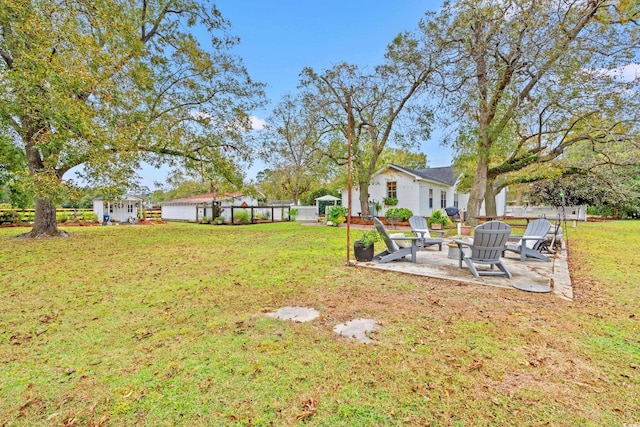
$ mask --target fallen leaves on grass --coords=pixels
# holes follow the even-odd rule
[[[90,427],[102,427],[106,423],[109,418],[109,416],[108,415],[104,415],[100,420],[96,421],[90,419],[88,425]]]
[[[136,339],[139,340],[145,339],[151,337],[153,334],[153,332],[146,330],[142,331],[137,331],[134,336],[135,336]]]
[[[39,405],[44,404],[42,400],[38,398],[32,398],[28,400],[19,408],[19,412],[23,412],[28,408],[31,406],[35,405]]]
[[[301,420],[306,421],[316,413],[318,408],[318,398],[317,396],[314,398],[312,398],[305,401],[302,408],[303,412],[299,413],[294,419],[294,422],[297,422]]]
[[[483,364],[483,360],[474,360],[468,368],[468,371],[480,370],[481,367],[482,369]]]
[[[77,419],[72,417],[68,417],[63,420],[61,425],[64,427],[71,427],[77,425]]]

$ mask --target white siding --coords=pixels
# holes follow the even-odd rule
[[[468,210],[467,205],[468,207],[469,194],[467,193],[458,193],[458,207],[461,211],[465,211],[466,212]]]
[[[496,194],[497,215],[502,216],[504,216],[506,212],[506,189],[503,189],[497,196]]]
[[[234,207],[233,212],[239,212],[243,210],[240,206],[245,202],[248,206],[245,210],[250,213],[252,205],[254,217],[261,215],[267,215],[277,221],[288,218],[288,210],[285,206],[283,215],[283,209],[279,207],[273,209],[273,216],[271,207],[257,207],[257,201],[249,197],[243,197],[234,199],[226,199],[221,202],[222,211],[221,215],[227,223],[231,221],[231,206]],[[192,222],[201,221],[205,213],[201,203],[183,203],[179,204],[161,204],[162,220],[173,221],[187,221]],[[212,213],[210,205],[206,207],[206,216],[211,217]]]
[[[318,221],[318,210],[317,206],[313,205],[314,206],[295,206],[298,210],[298,214],[295,218],[299,221]]]
[[[361,210],[359,199],[359,189],[356,187],[352,187],[352,203],[350,211],[352,216],[358,216]],[[342,189],[341,194],[342,206],[348,206],[348,189]]]
[[[161,207],[161,215],[163,220],[191,221],[194,222],[196,221],[196,204],[163,204]]]
[[[93,200],[93,212],[97,217],[98,221],[103,222],[104,210],[103,204],[104,206],[104,202],[101,198],[97,200]]]
[[[378,175],[373,178],[368,190],[369,197],[368,200],[372,203],[379,203],[382,207],[379,216],[384,216],[387,210],[392,207],[407,208],[411,210],[415,213],[419,210],[420,198],[417,191],[417,185],[409,175],[391,170],[386,173]],[[396,206],[384,206],[383,200],[387,195],[387,182],[396,182],[396,187],[398,203]],[[355,187],[352,190],[352,201],[351,212],[352,216],[357,216],[361,211],[359,196],[359,188]],[[343,206],[348,206],[348,200],[347,189],[342,189],[342,202]]]
[[[225,199],[221,200],[221,204],[227,206],[225,205],[232,206],[239,206],[243,204],[244,203],[249,206],[257,206],[258,202],[254,199],[250,197],[246,196],[241,196],[236,198],[230,199]]]
[[[456,191],[455,187],[435,182],[422,180],[414,180],[413,176],[391,169],[372,178],[371,183],[368,189],[369,201],[380,203],[382,208],[379,216],[384,216],[389,207],[385,207],[382,201],[387,195],[387,182],[395,181],[397,185],[397,193],[398,203],[397,207],[410,209],[414,214],[426,217],[430,216],[434,210],[444,210],[441,206],[441,191],[446,191],[446,203],[444,207],[454,206],[454,195]],[[351,214],[356,217],[361,211],[359,199],[359,189],[355,186],[352,190],[352,199]],[[498,215],[504,215],[506,203],[506,189],[496,196]],[[458,193],[458,208],[462,211],[467,211],[469,193]],[[342,205],[347,207],[347,189],[342,189]],[[433,190],[433,207],[429,209],[429,189]]]
[[[117,222],[127,222],[133,219],[137,219],[141,203],[139,199],[124,200],[106,201],[102,199],[97,199],[93,201],[93,213],[97,216],[99,221],[103,221],[105,215],[109,215],[110,221]]]
[[[419,184],[409,175],[395,171],[390,171],[381,176],[385,177],[381,181],[384,197],[386,197],[387,187],[387,182],[396,182],[398,204],[395,206],[390,206],[382,211],[386,213],[389,208],[406,208],[410,210],[415,214],[419,211],[420,204],[419,195]]]
[[[109,203],[109,210],[110,220],[114,222],[126,222],[137,219],[137,214],[138,210],[136,206],[136,202],[124,200],[125,201],[115,201]]]
[[[418,186],[419,200],[419,209],[416,211],[414,211],[414,215],[424,216],[428,216],[428,212],[430,212],[429,207],[429,187],[426,183],[420,182]]]

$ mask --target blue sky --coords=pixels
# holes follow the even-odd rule
[[[442,4],[442,0],[399,0],[395,3],[378,0],[327,0],[314,2],[302,0],[217,0],[216,4],[224,17],[231,21],[230,33],[241,38],[240,44],[234,49],[234,53],[241,57],[253,79],[267,84],[266,93],[272,104],[261,110],[252,113],[258,119],[265,120],[271,109],[285,93],[295,93],[301,70],[308,65],[319,72],[343,61],[363,66],[374,66],[381,63],[388,43],[401,31],[414,29],[427,10],[434,10]],[[438,145],[439,132],[435,131],[432,140],[424,142],[421,151],[427,154],[430,166],[434,167],[450,165],[452,157],[451,149]],[[161,180],[166,171],[146,168],[141,171],[143,184],[154,190],[153,180]],[[258,162],[248,170],[247,178],[254,178],[257,172],[265,168]]]

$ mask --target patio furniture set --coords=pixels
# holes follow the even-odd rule
[[[547,235],[552,226],[548,220],[541,218],[530,222],[522,235],[511,235],[511,226],[503,222],[495,220],[486,222],[475,227],[473,238],[466,240],[454,239],[458,252],[458,266],[463,269],[463,263],[477,279],[480,275],[513,277],[502,260],[506,250],[520,254],[520,261],[524,262],[528,260],[551,261],[542,251],[550,252],[547,243]],[[386,245],[386,249],[373,257],[380,263],[385,263],[410,257],[412,263],[416,262],[417,252],[431,246],[438,246],[438,250],[442,251],[442,246],[445,241],[443,237],[444,232],[429,230],[426,220],[422,217],[416,216],[409,219],[413,236],[409,237],[402,235],[389,235],[383,224],[378,219],[374,218],[375,228],[382,237]]]

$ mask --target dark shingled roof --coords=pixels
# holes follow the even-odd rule
[[[456,184],[457,180],[453,166],[418,169],[415,170],[411,169],[406,169],[396,165],[389,165],[398,169],[406,172],[412,174],[421,178],[446,184],[450,186],[454,186]]]

